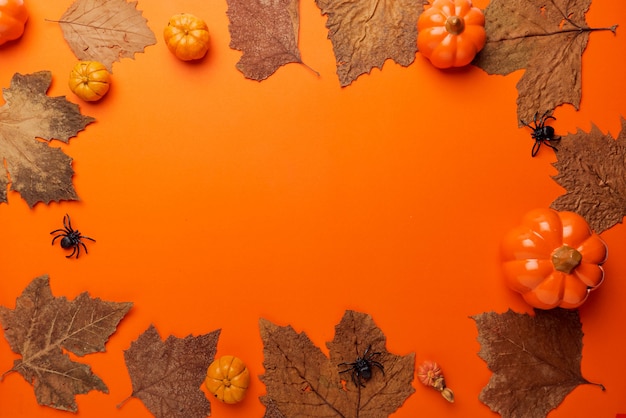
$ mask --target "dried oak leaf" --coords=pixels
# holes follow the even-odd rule
[[[532,120],[536,112],[543,113],[565,103],[571,104],[578,110],[581,97],[581,59],[591,31],[608,30],[615,32],[617,26],[606,28],[589,28],[584,18],[592,0],[491,0],[485,11],[487,41],[485,47],[478,55],[474,63],[490,74],[506,75],[516,70],[527,69],[517,84],[518,93],[517,104],[518,119],[528,121]]]
[[[12,189],[20,193],[31,208],[39,201],[47,203],[53,201],[78,199],[72,184],[73,170],[71,166],[72,159],[63,153],[62,149],[51,147],[35,138],[41,138],[47,140],[55,139],[68,143],[69,139],[76,135],[95,119],[81,114],[77,105],[70,102],[63,97],[50,97],[46,95],[52,79],[51,73],[46,70],[29,75],[15,74],[12,78],[10,88],[3,90],[3,96],[6,102],[0,109],[0,159],[5,161],[7,171],[0,178],[0,203],[7,203],[7,187],[10,183]]]
[[[414,353],[403,356],[394,355],[386,350],[386,338],[369,315],[347,310],[341,321],[335,328],[335,338],[327,344],[330,355],[330,359],[303,333],[298,333],[290,326],[280,327],[264,319],[259,320],[260,331],[264,345],[264,361],[265,373],[260,377],[266,386],[267,394],[260,399],[269,408],[266,417],[295,416],[348,418],[346,417],[378,418],[390,415],[399,408],[414,391],[412,384],[415,358]],[[339,373],[350,367],[340,363],[352,363],[371,346],[369,354],[384,366],[384,375],[377,367],[373,367],[371,379],[363,387],[354,385],[350,371]],[[279,411],[272,410],[270,415],[270,407]]]
[[[350,84],[361,75],[370,72],[374,67],[381,68],[387,59],[391,59],[403,66],[407,66],[414,61],[417,49],[417,21],[425,3],[419,0],[394,0],[383,2],[376,0],[315,0],[323,15],[328,15],[326,26],[329,30],[328,36],[332,43],[337,65],[337,73],[342,87]]]
[[[261,81],[267,78],[283,65],[290,63],[302,63],[298,43],[299,21],[299,0],[227,0],[228,8],[227,13],[230,22],[229,27],[231,38],[230,47],[244,52],[236,66],[246,78]]]
[[[616,140],[609,134],[604,135],[594,124],[589,134],[579,130],[575,133],[562,137],[558,146],[557,161],[553,164],[559,173],[552,178],[566,189],[566,194],[560,196],[550,205],[553,209],[562,211],[566,210],[576,212],[585,218],[593,230],[600,233],[622,221],[626,213],[626,120],[622,117],[622,129]]]
[[[71,49],[79,60],[91,60],[100,62],[106,66],[108,70],[112,72],[112,64],[122,58],[133,58],[135,53],[143,52],[147,46],[156,44],[156,39],[154,34],[147,25],[147,20],[142,16],[142,12],[136,9],[137,2],[128,2],[124,0],[76,0],[65,12],[58,22]]]
[[[92,373],[88,365],[72,361],[64,349],[78,356],[105,351],[105,343],[115,331],[118,324],[132,306],[132,303],[123,303],[109,302],[91,298],[84,292],[71,302],[64,297],[53,297],[50,289],[48,276],[44,275],[33,280],[16,300],[15,310],[0,306],[0,318],[6,338],[13,351],[21,355],[21,359],[16,359],[10,372],[18,372],[33,385],[38,403],[61,410],[77,412],[75,395],[87,393],[92,390],[108,393],[108,388],[101,379]]]
[[[132,396],[140,399],[150,412],[157,418],[184,418],[205,417],[211,414],[210,402],[200,388],[206,376],[207,370],[215,355],[220,330],[194,337],[190,335],[184,338],[170,336],[163,342],[155,327],[151,325],[145,332],[138,337],[124,353],[125,360],[132,383]]]
[[[491,312],[473,316],[478,329],[478,338],[481,348],[478,354],[487,364],[493,375],[479,396],[480,400],[504,418],[544,418],[552,409],[556,408],[575,387],[582,384],[591,384],[581,374],[582,344],[582,327],[577,310],[553,309],[551,310],[535,310],[534,316],[516,313],[510,310],[502,314]]]

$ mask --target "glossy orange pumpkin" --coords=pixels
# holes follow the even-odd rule
[[[249,372],[242,360],[232,355],[225,355],[215,360],[208,368],[205,384],[209,392],[219,400],[229,404],[237,403],[243,400],[249,384]]]
[[[203,20],[191,14],[174,14],[170,19],[164,31],[164,38],[168,48],[175,56],[182,60],[195,60],[203,58],[206,54],[209,48],[210,36],[208,27]]]
[[[0,45],[12,40],[18,39],[23,35],[25,24],[28,19],[28,13],[23,0],[0,0]]]
[[[110,74],[105,66],[101,63],[94,61],[81,61],[76,64],[70,73],[68,84],[71,90],[80,98],[86,101],[97,101],[104,97],[109,90],[110,86]]]
[[[591,290],[595,289],[603,282],[604,272],[601,265],[605,262],[608,252],[606,244],[597,234],[593,233],[584,218],[575,213],[566,211],[559,212],[551,209],[543,208],[528,212],[523,218],[521,225],[511,230],[504,238],[502,244],[502,265],[506,282],[510,288],[522,294],[527,303],[536,308],[547,309],[558,307],[571,309],[579,307],[585,302]]]
[[[484,15],[480,9],[473,6],[471,0],[435,0],[430,7],[421,14],[418,20],[418,35],[417,42],[420,53],[429,59],[434,66],[440,68],[461,67],[469,64],[480,50],[484,47],[486,40]]]

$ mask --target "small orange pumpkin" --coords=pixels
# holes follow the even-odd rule
[[[80,99],[87,101],[97,101],[104,97],[109,90],[110,86],[110,74],[106,67],[101,63],[96,61],[81,61],[76,64],[70,73],[69,80],[69,87]]]
[[[209,392],[222,402],[229,404],[237,403],[243,400],[249,384],[249,372],[244,362],[237,357],[230,355],[225,355],[215,360],[208,368],[205,381],[205,385]]]
[[[433,65],[438,68],[462,67],[469,64],[484,46],[486,41],[485,24],[485,19],[481,10],[473,6],[471,0],[435,0],[430,7],[421,14],[418,20],[418,35],[417,42],[420,53],[430,60]]]
[[[207,24],[201,19],[191,14],[181,13],[172,16],[164,30],[164,38],[168,48],[177,58],[187,61],[200,59],[205,56],[209,48],[210,36]]]
[[[23,35],[25,24],[28,19],[28,13],[23,0],[0,0],[0,45],[12,40],[18,39]]]
[[[603,282],[604,272],[601,266],[606,260],[608,252],[606,244],[596,233],[592,232],[585,219],[574,212],[564,211],[559,212],[551,209],[543,208],[530,211],[523,218],[521,225],[511,230],[504,238],[502,244],[502,264],[505,280],[510,288],[522,294],[525,301],[535,308],[548,309],[558,307],[570,309],[577,308],[585,302],[591,290],[595,289]]]

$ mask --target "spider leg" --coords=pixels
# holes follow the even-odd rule
[[[81,235],[80,234],[79,239],[86,239],[90,240],[94,242],[96,242],[96,240],[90,237]]]
[[[66,214],[64,217],[64,225],[68,231],[72,231],[71,220],[69,214]]]
[[[64,229],[57,229],[49,233],[52,234],[59,232],[64,232],[62,233],[68,232]]]
[[[545,144],[547,146],[551,148],[555,151],[559,151],[558,150],[555,146],[550,143],[551,142],[546,141]]]
[[[51,244],[54,245],[54,242],[59,238],[63,237],[63,235],[58,235],[54,237]]]
[[[542,140],[536,139],[532,149],[531,156],[534,157],[536,156],[541,146],[542,142]]]
[[[81,245],[82,245],[83,249],[84,249],[86,254],[88,254],[88,252],[87,248],[83,242],[78,243]]]
[[[353,369],[352,376],[353,381],[357,387],[365,387],[365,385],[361,380],[359,375],[356,370],[357,369]]]
[[[71,254],[66,256],[66,258],[70,258],[77,252],[77,248],[79,247],[75,246],[74,245],[73,250]],[[78,258],[78,255],[75,257]]]
[[[370,361],[371,365],[379,368],[383,374],[384,375],[385,375],[384,368],[382,364],[376,361]]]

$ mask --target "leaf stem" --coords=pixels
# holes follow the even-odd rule
[[[568,33],[575,32],[581,33],[583,32],[606,31],[610,31],[615,35],[618,24],[616,24],[609,27],[600,27],[596,28],[586,27],[579,27],[561,30],[553,32],[549,32],[528,34],[506,38],[493,40],[494,39],[489,39],[488,42],[496,42],[536,37],[551,36]]]

